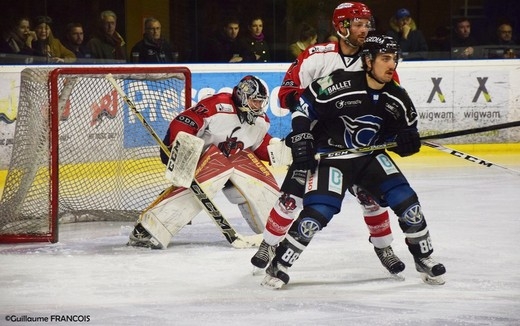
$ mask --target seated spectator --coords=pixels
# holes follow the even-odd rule
[[[101,12],[97,29],[94,33],[94,36],[89,40],[87,44],[94,58],[104,60],[111,62],[126,62],[127,57],[126,52],[126,44],[122,36],[116,31],[117,23],[117,16],[113,11],[108,10]]]
[[[178,61],[178,52],[174,51],[172,45],[165,39],[161,35],[161,25],[160,21],[153,17],[145,18],[143,39],[135,44],[131,51],[132,55],[132,63],[170,63]]]
[[[240,40],[245,43],[244,47],[255,56],[253,62],[267,62],[271,61],[269,46],[268,45],[264,38],[263,27],[264,27],[263,20],[261,17],[256,16],[251,19],[247,27],[248,30],[246,35]]]
[[[34,51],[34,55],[42,57],[44,63],[71,63],[76,61],[76,57],[73,52],[68,49],[62,44],[60,40],[54,37],[51,29],[52,19],[48,16],[38,16],[35,20],[35,27],[36,39],[32,43],[32,47]]]
[[[410,11],[405,8],[400,8],[391,18],[389,24],[391,28],[387,33],[387,35],[391,36],[399,43],[403,56],[404,60],[419,59],[425,59],[427,55],[428,47],[426,40],[421,30],[418,29],[415,22],[411,16]]]
[[[1,60],[11,63],[29,63],[33,61],[31,56],[35,53],[32,47],[32,42],[36,37],[36,33],[30,29],[30,20],[26,17],[21,17],[14,22],[5,35],[2,35],[2,39],[0,41],[0,53],[9,55],[7,60]]]
[[[518,49],[520,48],[513,35],[513,27],[511,23],[503,21],[498,24],[495,35],[491,40],[491,44],[498,46],[488,50],[488,58],[496,58],[503,59],[516,58]]]
[[[296,59],[300,53],[304,51],[308,47],[312,45],[316,44],[318,35],[316,29],[307,23],[303,23],[301,27],[298,41],[293,43],[289,45],[289,50],[291,55],[293,59]]]
[[[452,59],[471,59],[480,58],[483,56],[480,52],[476,47],[480,45],[480,43],[476,37],[471,34],[471,23],[467,17],[461,17],[456,20],[454,26],[454,31],[450,42],[451,56]]]
[[[66,27],[66,38],[63,42],[63,45],[74,53],[78,61],[88,62],[88,60],[92,58],[92,55],[89,48],[84,42],[84,32],[83,27],[81,23],[69,23]],[[84,61],[83,59],[88,59]]]
[[[232,63],[241,62],[255,62],[255,55],[243,46],[245,45],[237,39],[240,29],[239,19],[232,17],[225,20],[222,28],[217,31],[217,33],[206,42],[205,59],[206,62],[228,62]]]

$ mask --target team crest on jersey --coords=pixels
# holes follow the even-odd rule
[[[353,119],[348,116],[342,116],[338,117],[343,121],[346,130],[345,137],[345,144],[347,148],[353,147],[355,148],[365,146],[372,144],[376,137],[381,127],[382,122],[382,118],[377,116],[371,115],[365,115]]]
[[[243,142],[238,140],[238,137],[234,137],[233,134],[237,131],[241,129],[241,127],[236,127],[231,133],[229,136],[227,136],[225,141],[218,144],[218,146],[217,146],[222,153],[227,157],[240,151],[244,149],[244,144]]]
[[[225,103],[220,103],[216,105],[216,108],[217,112],[225,112],[230,113],[234,111],[233,106],[231,104]]]

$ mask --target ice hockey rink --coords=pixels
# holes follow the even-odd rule
[[[167,250],[151,250],[125,246],[132,222],[87,222],[61,225],[59,242],[54,244],[42,243],[0,245],[0,325],[327,325],[520,325],[520,213],[520,175],[510,170],[520,171],[520,151],[474,152],[471,147],[465,147],[465,151],[509,169],[488,168],[445,153],[417,155],[397,161],[419,195],[430,230],[435,251],[433,257],[446,265],[445,286],[424,285],[415,269],[396,218],[392,215],[395,253],[407,264],[401,281],[393,278],[381,266],[368,240],[368,233],[359,208],[352,197],[347,197],[342,211],[314,240],[290,270],[291,282],[281,290],[270,290],[259,286],[264,272],[254,274],[249,259],[257,249],[233,249],[204,212],[200,214],[174,238]],[[250,234],[237,209],[219,195],[214,201],[232,224],[243,234]],[[57,318],[75,317],[76,322],[56,322]],[[47,317],[48,322],[31,320]]]

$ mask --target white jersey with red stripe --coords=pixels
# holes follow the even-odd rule
[[[213,144],[227,157],[240,151],[249,148],[253,150],[257,157],[262,160],[269,161],[269,156],[267,150],[267,146],[271,137],[268,133],[270,122],[266,114],[257,117],[254,124],[251,125],[246,122],[241,122],[238,116],[237,109],[233,101],[231,93],[219,93],[201,100],[193,107],[184,111],[180,114],[171,122],[166,136],[164,142],[168,146],[172,143],[178,132],[183,131],[201,138],[205,143],[205,148]]]
[[[287,95],[295,91],[299,94],[316,79],[328,75],[334,71],[340,69],[348,71],[362,71],[362,63],[360,59],[359,52],[353,55],[344,55],[340,53],[340,45],[336,42],[329,43],[323,43],[312,46],[303,51],[291,65],[285,75],[279,93],[279,99],[282,107],[288,107],[286,100]]]

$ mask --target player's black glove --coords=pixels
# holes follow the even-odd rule
[[[286,145],[291,148],[292,156],[293,158],[292,167],[298,170],[309,170],[314,171],[316,168],[318,163],[315,157],[316,153],[316,148],[314,142],[314,138],[310,132],[295,133],[291,132],[285,139]]]
[[[398,146],[392,150],[402,157],[409,156],[418,152],[419,152],[421,145],[420,135],[416,130],[412,130],[408,129],[409,130],[404,130],[400,132],[397,136],[395,140]]]
[[[286,102],[288,108],[292,111],[292,109],[299,105],[299,96],[297,92],[295,90],[287,95],[285,102]]]

